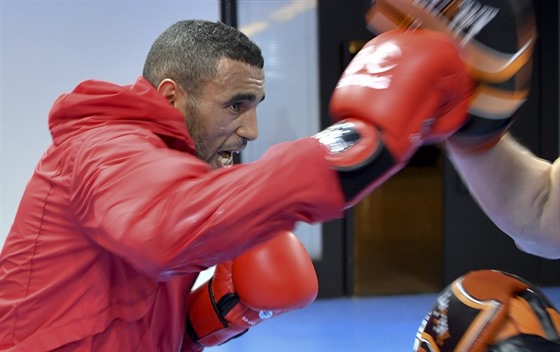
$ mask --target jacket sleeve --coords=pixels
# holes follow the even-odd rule
[[[139,270],[158,280],[166,280],[175,275],[201,270],[238,255],[253,245],[263,241],[279,230],[291,230],[297,222],[315,223],[341,217],[344,203],[337,176],[325,159],[325,150],[313,137],[274,146],[261,160],[227,169],[211,170],[208,165],[192,155],[168,149],[156,135],[123,133],[110,138],[90,137],[81,146],[77,154],[71,184],[71,200],[78,224],[92,240],[107,250],[121,257]]]

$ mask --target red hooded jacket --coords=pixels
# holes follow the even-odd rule
[[[0,349],[8,351],[69,350],[94,351],[200,351],[185,335],[185,301],[199,272],[243,252],[253,245],[267,239],[278,230],[291,230],[297,221],[320,222],[341,216],[344,203],[337,176],[325,159],[326,150],[313,137],[274,146],[258,161],[215,171],[194,156],[194,146],[181,116],[144,78],[139,78],[133,85],[121,86],[99,81],[84,81],[70,93],[60,96],[51,109],[49,121],[53,142],[39,162],[22,198],[15,220],[0,256]]]

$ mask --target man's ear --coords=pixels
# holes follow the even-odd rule
[[[158,92],[160,92],[170,103],[174,105],[174,104],[179,97],[180,93],[181,95],[181,90],[178,85],[174,80],[168,78],[161,81],[157,88]]]

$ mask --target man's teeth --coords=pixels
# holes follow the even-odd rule
[[[239,153],[237,152],[224,151],[218,153],[220,163],[221,163],[223,167],[228,167],[232,165],[233,165],[233,153]]]

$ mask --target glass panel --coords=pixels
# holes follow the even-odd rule
[[[317,32],[317,0],[280,0],[274,1],[238,0],[238,27],[261,47],[265,61],[265,76],[266,100],[258,107],[259,121],[259,138],[250,144],[242,154],[242,162],[256,161],[271,145],[284,141],[290,141],[316,133],[319,128],[319,94]],[[297,226],[295,232],[307,249],[313,259],[321,259],[321,225],[301,224]]]

